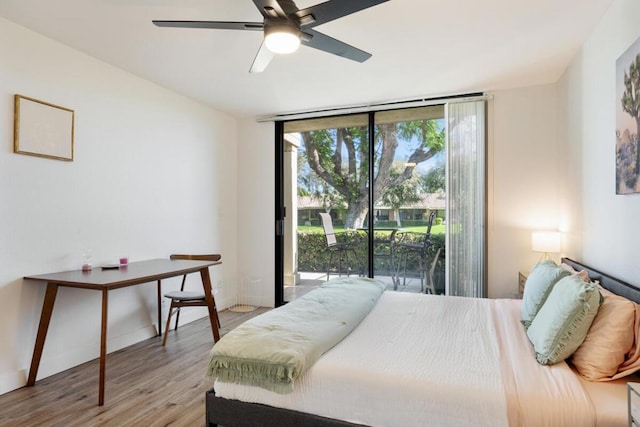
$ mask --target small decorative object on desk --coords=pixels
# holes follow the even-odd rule
[[[128,265],[128,257],[126,256],[122,256],[124,257],[120,257],[119,262],[119,263],[121,266],[125,266]]]
[[[627,385],[628,409],[628,414],[629,426],[637,427],[640,426],[640,383],[629,382]]]
[[[82,271],[90,271],[92,270],[92,266],[91,262],[92,258],[92,253],[91,249],[86,249],[82,256],[83,260],[82,269]]]

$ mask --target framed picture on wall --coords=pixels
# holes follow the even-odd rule
[[[16,153],[68,161],[73,161],[74,147],[74,110],[62,107],[16,94],[14,100],[14,152]]]
[[[640,85],[640,39],[638,39],[616,60],[616,194],[640,193],[640,93],[638,89]]]

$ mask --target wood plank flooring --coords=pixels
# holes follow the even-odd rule
[[[98,407],[98,385],[99,359],[94,360],[47,378],[37,381],[34,387],[24,387],[0,396],[0,426],[203,426],[205,422],[205,392],[213,386],[212,380],[204,377],[213,340],[208,317],[179,327],[178,332],[170,331],[163,349],[160,337],[154,337],[108,355],[106,369],[105,406]],[[236,313],[225,310],[220,312],[221,330],[222,335],[253,316],[265,312],[268,308],[260,308],[249,313]]]

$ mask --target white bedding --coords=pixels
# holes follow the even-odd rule
[[[215,383],[216,396],[263,404],[374,426],[413,426],[436,425],[442,426],[481,425],[489,426],[514,425],[538,426],[595,425],[596,414],[590,399],[577,377],[564,362],[551,367],[539,365],[535,360],[531,346],[520,323],[520,300],[477,299],[385,292],[371,312],[351,334],[327,353],[297,382],[293,393],[282,395],[259,388],[219,382]]]

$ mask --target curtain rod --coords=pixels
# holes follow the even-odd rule
[[[469,94],[455,95],[443,97],[415,99],[384,102],[358,106],[329,108],[302,112],[279,114],[257,118],[258,123],[277,121],[284,121],[314,118],[370,112],[375,111],[399,109],[443,104],[450,103],[456,103],[491,99],[493,96],[480,93],[471,93]]]

